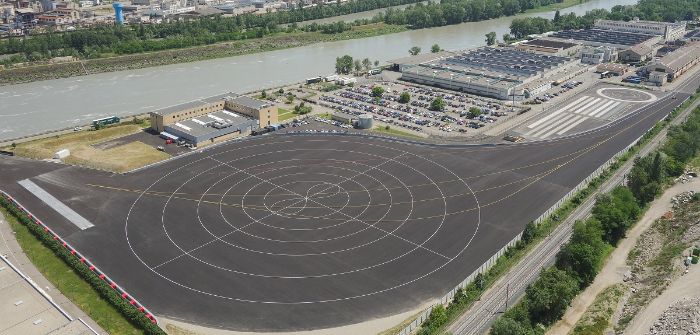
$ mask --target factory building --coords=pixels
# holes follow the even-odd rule
[[[535,40],[526,41],[519,43],[514,47],[518,50],[536,52],[558,56],[566,56],[570,57],[576,55],[581,48],[580,44],[566,42],[553,40],[541,39],[533,39]]]
[[[621,51],[618,56],[619,60],[623,62],[632,63],[636,63],[648,60],[652,58],[653,53],[653,49],[648,46],[643,44],[639,44],[632,47],[626,50]]]
[[[648,73],[661,72],[666,74],[669,82],[681,76],[700,61],[700,42],[694,42],[687,45],[667,54],[659,59],[653,61],[644,68]]]
[[[666,41],[672,41],[681,38],[685,33],[685,24],[681,23],[674,23],[651,21],[645,21],[635,18],[630,21],[620,21],[599,19],[595,21],[595,28],[615,31],[653,35],[660,36]]]
[[[548,36],[547,39],[550,39],[582,44],[586,46],[598,47],[603,46],[613,47],[619,50],[625,50],[637,45],[642,44],[650,47],[662,41],[662,37],[649,34],[634,33],[601,29],[582,29],[580,30],[567,30],[556,32]]]
[[[410,59],[402,59],[393,61],[395,67],[401,69],[403,80],[469,93],[501,99],[507,99],[523,97],[525,87],[529,83],[538,82],[555,72],[564,73],[575,65],[574,60],[570,58],[519,50],[512,48],[503,48],[483,47],[446,57],[440,57],[424,62],[416,62]],[[546,84],[536,85],[538,90]],[[552,78],[547,80],[551,84]]]
[[[160,133],[167,133],[163,136],[173,139],[178,138],[196,144],[206,141],[214,142],[227,139],[233,136],[246,133],[254,128],[269,126],[277,123],[277,108],[272,104],[245,96],[228,93],[161,109],[150,113],[151,128]]]

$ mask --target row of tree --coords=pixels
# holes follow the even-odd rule
[[[542,326],[547,327],[561,318],[575,296],[592,282],[603,264],[607,251],[614,247],[622,239],[641,213],[641,208],[658,196],[670,179],[683,173],[688,162],[700,153],[700,108],[694,110],[688,120],[680,126],[674,126],[669,129],[667,142],[662,148],[642,158],[637,158],[631,171],[628,176],[627,186],[619,186],[609,193],[599,197],[592,211],[592,217],[588,220],[576,223],[572,237],[562,248],[558,254],[555,265],[543,271],[538,279],[526,289],[526,295],[523,301],[508,311],[493,324],[491,335],[523,335],[536,334]]]
[[[344,56],[336,58],[335,68],[335,72],[339,74],[350,74],[353,70],[357,73],[370,70],[373,66],[375,67],[379,66],[380,61],[376,60],[373,63],[369,58],[359,59],[353,59],[353,57],[349,55],[344,55]]]

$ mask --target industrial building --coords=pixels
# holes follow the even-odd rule
[[[575,64],[573,59],[564,57],[524,51],[513,48],[503,48],[483,47],[446,57],[433,57],[428,61],[422,62],[411,59],[402,59],[393,61],[395,67],[401,69],[402,74],[401,79],[418,83],[441,87],[454,90],[501,99],[509,99],[514,96],[523,97],[525,84],[545,78],[554,71],[564,72]]]
[[[666,41],[672,41],[681,38],[685,33],[685,23],[674,23],[651,21],[645,21],[635,18],[630,21],[620,21],[599,19],[595,21],[595,28],[624,32],[636,33],[660,36]]]
[[[694,42],[687,45],[667,54],[659,59],[653,61],[645,67],[645,70],[650,73],[657,72],[665,73],[669,82],[681,76],[700,61],[700,42]]]
[[[617,50],[613,47],[603,46],[597,47],[586,47],[582,49],[581,54],[581,62],[585,64],[598,64],[611,62],[615,62],[618,58],[618,54]]]
[[[516,44],[515,47],[518,50],[536,52],[559,56],[566,56],[570,57],[576,55],[581,48],[580,44],[561,41],[542,39],[533,39],[535,40],[526,41]]]
[[[636,63],[648,60],[652,58],[653,53],[653,49],[646,45],[642,44],[638,44],[628,49],[619,52],[618,57],[620,61],[625,62],[632,63]]]
[[[613,47],[619,50],[624,50],[640,44],[651,46],[656,44],[662,41],[662,37],[648,34],[633,33],[599,29],[583,29],[579,30],[568,30],[556,32],[548,36],[548,39],[552,39],[582,44],[586,46],[594,46],[592,47],[604,46]]]
[[[171,139],[182,139],[194,144],[198,144],[207,141],[214,142],[227,139],[238,134],[245,134],[253,128],[269,126],[277,123],[277,108],[272,104],[245,96],[228,93],[220,95],[193,101],[178,105],[164,108],[150,113],[151,128],[156,131]]]

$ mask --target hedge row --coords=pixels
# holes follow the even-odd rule
[[[100,295],[104,299],[114,306],[123,316],[138,328],[142,329],[145,333],[155,335],[165,335],[165,332],[157,325],[153,316],[145,313],[143,307],[136,307],[133,298],[124,293],[120,294],[117,290],[115,283],[109,283],[104,275],[96,273],[97,269],[93,266],[86,264],[85,258],[79,257],[74,250],[70,250],[67,245],[60,242],[58,236],[53,235],[45,228],[35,221],[26,213],[19,208],[11,201],[0,194],[0,205],[3,207],[21,223],[28,227],[32,234],[51,250],[94,288]]]

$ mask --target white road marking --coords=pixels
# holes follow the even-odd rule
[[[586,114],[582,112],[598,102],[601,98],[594,98],[593,100],[578,108],[574,111],[573,112],[577,114]]]
[[[616,108],[617,106],[621,104],[621,102],[617,101],[616,102],[604,111],[600,113],[596,113],[598,114],[593,116],[597,117],[601,117],[601,118],[606,116]]]
[[[611,105],[614,105],[619,104],[619,102],[616,102],[612,100],[608,100],[605,103],[599,106],[586,115],[593,117],[596,117],[596,115],[604,111],[610,110],[609,109]]]
[[[589,118],[584,118],[570,125],[566,128],[556,133],[559,135],[561,135],[572,129],[576,126],[583,122],[584,121],[588,119]]]
[[[17,182],[24,188],[68,220],[82,230],[94,227],[94,225],[79,214],[64,204],[52,195],[30,180],[28,178]]]
[[[551,130],[541,136],[541,138],[547,138],[553,134],[557,132],[571,124],[576,122],[581,119],[587,119],[588,117],[580,115],[578,115],[574,117],[563,123]]]
[[[568,114],[551,123],[547,126],[538,130],[538,131],[532,134],[532,136],[536,137],[540,137],[541,135],[554,127],[555,127],[567,121],[573,117],[577,115],[574,114]]]

